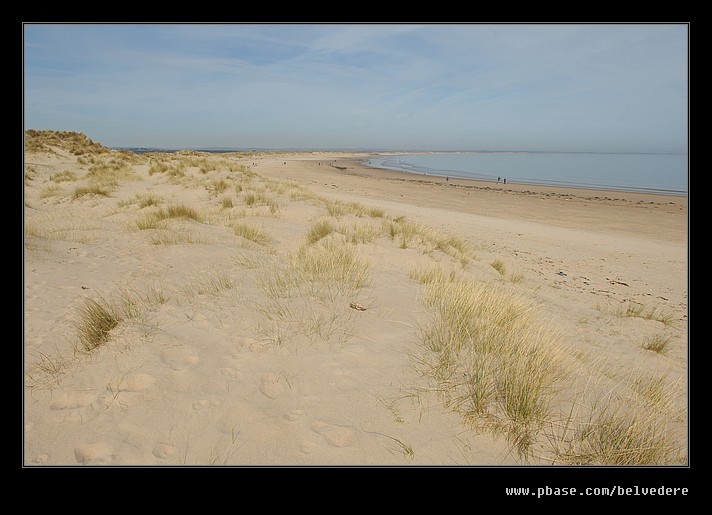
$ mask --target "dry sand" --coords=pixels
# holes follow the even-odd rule
[[[479,280],[512,289],[535,302],[542,317],[555,326],[584,368],[595,369],[610,382],[628,384],[637,373],[662,378],[682,413],[687,407],[688,198],[449,180],[361,167],[366,155],[322,152],[292,153],[145,155],[132,157],[116,152],[79,157],[60,147],[26,154],[24,296],[24,465],[457,465],[518,466],[557,463],[545,441],[524,461],[502,435],[474,428],[445,404],[416,364],[423,350],[421,329],[432,315],[423,302],[423,285],[410,278],[410,271],[438,262]],[[400,216],[442,233],[459,235],[473,247],[473,259],[464,267],[442,252],[398,244],[383,233],[354,247],[367,266],[370,280],[364,287],[327,302],[303,294],[271,303],[263,279],[276,276],[303,243],[312,224],[326,218],[338,225],[375,227]],[[78,352],[77,322],[85,298],[123,306],[128,316],[109,332],[107,341],[90,352]],[[149,213],[175,205],[189,205],[199,213],[199,219],[168,219],[151,228],[137,228]],[[383,210],[329,217],[326,199]],[[119,180],[99,179],[98,163],[127,162]],[[108,195],[75,195],[76,188],[90,184],[92,176],[108,185]],[[240,223],[262,229],[271,239],[257,243],[238,235]],[[653,316],[619,316],[628,305],[666,315],[664,322]],[[185,160],[181,172],[150,170],[152,163]],[[659,335],[669,342],[663,353],[645,349],[642,344]],[[492,265],[497,259],[507,267],[503,276]],[[288,306],[280,318],[274,309]]]

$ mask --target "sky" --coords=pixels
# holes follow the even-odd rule
[[[536,150],[596,152],[687,152],[689,117],[689,25],[682,23],[656,24],[90,24],[23,24],[24,129],[76,130],[109,147],[420,150]]]

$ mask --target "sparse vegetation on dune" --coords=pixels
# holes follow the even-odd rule
[[[619,304],[618,306],[597,306],[601,312],[612,314],[618,317],[624,318],[626,317],[657,321],[666,326],[674,326],[675,322],[673,315],[657,306],[650,307],[643,303],[632,301],[628,301]]]
[[[570,465],[613,465],[630,466],[653,465],[680,465],[686,462],[685,412],[676,404],[680,394],[679,384],[662,375],[632,373],[629,379],[606,387],[598,384],[577,396],[570,411],[551,423],[550,429],[545,432],[551,451],[553,462]],[[604,383],[602,371],[597,371],[602,374],[592,379],[593,383]]]
[[[65,190],[59,185],[54,184],[52,185],[43,186],[39,192],[39,199],[45,199],[57,196],[62,194]]]
[[[338,200],[322,199],[322,201],[329,215],[337,218],[342,216],[353,215],[360,217],[367,216],[373,218],[381,218],[385,217],[385,210],[380,207],[369,207],[357,202],[346,202]]]
[[[315,243],[320,240],[334,233],[342,235],[349,243],[357,244],[368,243],[383,235],[382,229],[379,225],[368,222],[364,222],[357,220],[350,223],[344,221],[335,223],[328,219],[321,219],[313,224],[307,232],[306,241],[309,244]]]
[[[655,352],[661,354],[665,353],[669,345],[672,340],[672,336],[664,334],[657,333],[644,339],[641,346],[643,349]]]
[[[236,284],[231,277],[224,270],[201,267],[191,273],[187,284],[181,288],[183,293],[190,297],[198,295],[204,295],[215,296],[226,290],[233,288]]]
[[[593,359],[571,340],[566,325],[556,326],[539,296],[520,284],[524,279],[513,256],[502,256],[478,264],[472,239],[439,230],[404,216],[391,216],[385,209],[317,194],[302,184],[266,178],[228,158],[197,152],[153,153],[138,157],[105,148],[80,133],[26,131],[26,152],[58,153],[25,168],[25,184],[32,206],[25,222],[26,248],[47,249],[41,258],[60,249],[69,256],[110,255],[77,245],[63,245],[55,240],[86,243],[99,238],[108,240],[105,230],[120,226],[127,242],[134,237],[158,269],[184,249],[166,246],[220,241],[220,247],[193,246],[211,267],[181,268],[170,263],[173,296],[154,286],[142,290],[114,287],[107,295],[75,296],[73,323],[76,355],[86,355],[143,324],[148,315],[175,316],[188,325],[199,310],[217,306],[221,313],[204,315],[202,322],[230,325],[241,345],[245,342],[304,345],[361,343],[354,335],[365,324],[397,313],[412,347],[416,368],[429,387],[409,390],[424,404],[435,400],[460,415],[465,428],[503,438],[519,461],[573,465],[668,465],[686,462],[685,416],[678,382],[669,374],[634,371],[591,365]],[[598,316],[622,326],[645,327],[631,339],[628,351],[655,362],[670,361],[679,339],[674,316],[660,307],[627,300],[600,308]],[[402,279],[409,292],[421,291],[421,307],[404,315],[393,305],[371,309],[385,288]],[[77,362],[77,357],[36,351],[33,384],[59,376]],[[400,445],[410,460],[416,454],[399,439],[383,434]],[[381,268],[380,258],[404,260]],[[229,302],[238,297],[245,300],[235,312]],[[78,155],[74,169],[64,163]],[[142,177],[145,183],[121,184]],[[405,424],[405,417],[398,413],[398,424]],[[397,403],[387,404],[396,413]]]
[[[270,341],[281,343],[293,336],[302,335],[311,340],[315,339],[344,342],[352,335],[352,319],[355,312],[349,307],[359,291],[370,284],[369,266],[358,254],[354,245],[327,240],[311,245],[305,245],[289,255],[283,263],[275,262],[258,277],[258,283],[265,298],[256,302],[257,309],[264,314],[268,324],[262,331]]]
[[[59,173],[54,174],[50,176],[50,180],[58,183],[67,181],[72,182],[78,180],[76,173],[70,170],[66,170]]]
[[[418,248],[427,253],[441,252],[457,260],[464,267],[474,259],[474,251],[471,244],[458,235],[445,234],[402,217],[393,218],[386,218],[383,223],[385,233],[403,249],[412,248]]]
[[[94,195],[107,197],[110,196],[111,190],[107,187],[96,184],[89,186],[83,186],[75,188],[73,195],[74,199],[89,195]]]
[[[185,218],[194,220],[199,222],[203,220],[197,209],[182,203],[178,204],[173,204],[168,206],[164,209],[158,210],[158,216],[161,218]]]
[[[123,319],[119,311],[114,305],[102,298],[96,300],[89,298],[85,298],[78,309],[78,319],[76,323],[76,328],[79,341],[84,351],[91,351],[108,341],[110,331],[116,327]]]
[[[262,229],[253,225],[246,223],[235,223],[233,227],[235,234],[245,239],[260,245],[264,245],[272,241],[272,236]]]
[[[25,235],[50,240],[60,240],[84,243],[93,240],[101,227],[101,223],[97,220],[87,216],[83,213],[76,210],[64,210],[61,215],[47,216],[35,215],[26,218],[24,227]]]
[[[145,214],[135,222],[137,228],[141,230],[161,228],[165,227],[164,222],[170,219],[187,219],[201,222],[203,219],[202,215],[194,208],[185,204],[172,204],[166,207],[158,209]]]
[[[549,444],[545,454],[535,458],[562,463],[644,465],[679,463],[683,454],[683,439],[668,396],[662,394],[664,380],[634,382],[634,389],[650,401],[642,404],[639,398],[617,396],[614,408],[610,402],[593,402],[577,394],[572,384],[581,366],[574,360],[571,348],[550,324],[545,322],[532,302],[510,288],[458,278],[438,265],[430,269],[415,269],[410,276],[425,285],[424,303],[434,312],[432,318],[422,329],[422,339],[426,352],[420,362],[424,373],[430,376],[450,407],[460,413],[470,424],[504,435],[522,459],[529,460],[544,440]],[[568,413],[561,413],[556,407],[563,404],[577,407]]]
[[[67,131],[37,130],[25,130],[25,152],[37,152],[41,151],[54,152],[55,148],[65,150],[75,155],[98,154],[109,152],[110,150],[102,145],[95,142],[81,132]]]
[[[564,359],[565,347],[558,336],[533,317],[534,306],[528,299],[500,286],[468,280],[456,280],[437,269],[430,273],[418,275],[427,282],[424,301],[433,311],[433,319],[423,328],[422,339],[431,356],[425,360],[427,372],[433,376],[451,406],[474,424],[482,423],[496,430],[503,430],[522,456],[526,456],[549,413],[552,399],[559,391],[568,371]]]
[[[119,207],[125,207],[130,206],[136,204],[142,209],[148,207],[161,204],[163,200],[160,196],[153,194],[137,194],[132,198],[124,200],[119,202]]]

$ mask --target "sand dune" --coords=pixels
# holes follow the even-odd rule
[[[442,465],[515,466],[565,464],[683,465],[687,463],[687,198],[493,184],[420,177],[362,167],[360,154],[309,152],[135,154],[108,150],[76,134],[29,133],[25,162],[24,361],[24,465],[46,465]],[[538,393],[530,382],[515,395],[509,382],[514,370],[540,372],[552,365]],[[614,424],[626,442],[603,450],[581,428],[597,427],[600,439]],[[479,346],[487,334],[499,345],[486,352]],[[532,404],[511,404],[532,392]],[[649,435],[629,429],[644,421]],[[463,306],[478,311],[462,321]]]

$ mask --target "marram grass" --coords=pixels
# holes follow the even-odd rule
[[[423,303],[432,310],[432,318],[422,326],[421,339],[426,352],[421,360],[422,371],[432,379],[450,408],[460,413],[468,423],[504,436],[520,458],[526,461],[533,456],[556,463],[583,465],[663,465],[684,463],[684,412],[674,406],[679,393],[665,376],[646,377],[638,375],[613,392],[606,393],[603,370],[595,370],[600,384],[584,395],[577,393],[573,386],[580,365],[561,334],[543,319],[534,302],[511,286],[459,278],[437,265],[431,269],[419,268],[411,271],[411,277],[424,284]],[[570,406],[570,412],[562,414],[560,406]]]

